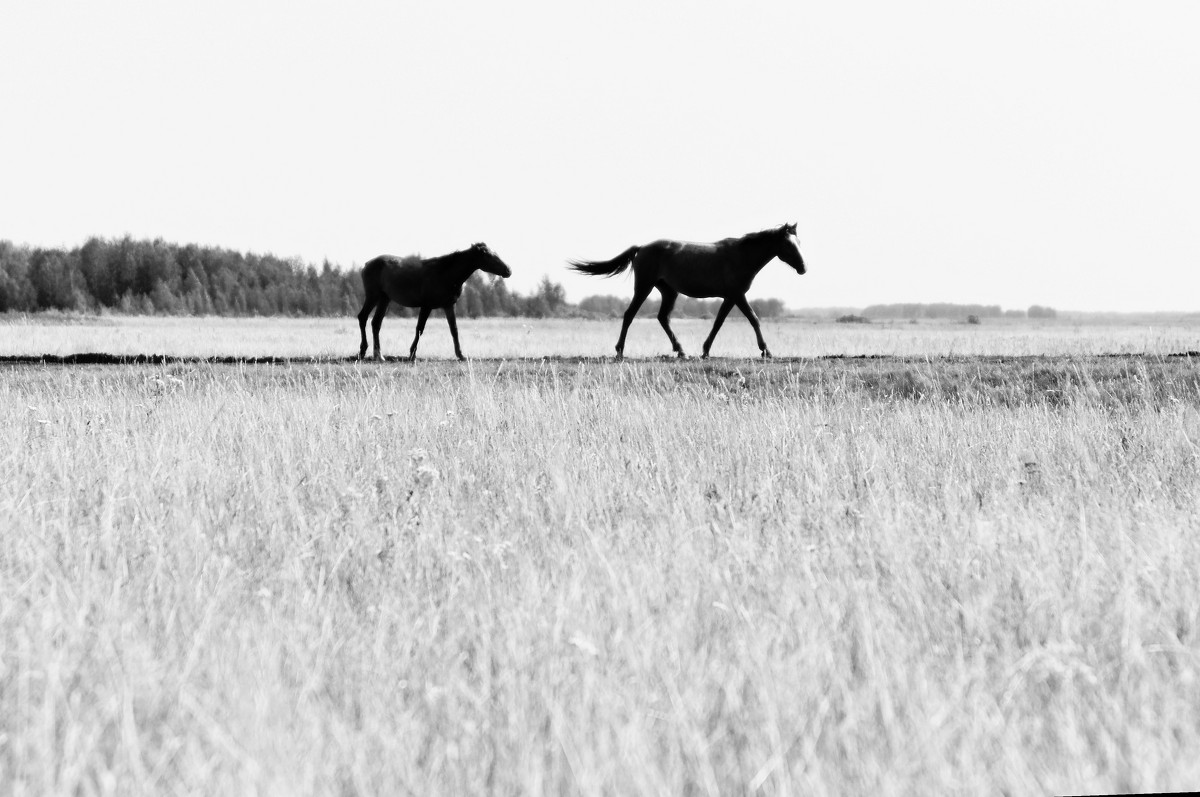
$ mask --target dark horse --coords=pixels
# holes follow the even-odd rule
[[[453,339],[455,353],[459,360],[465,359],[460,348],[454,306],[461,294],[463,284],[477,269],[506,278],[511,276],[511,270],[485,243],[476,243],[467,249],[442,256],[427,259],[382,255],[367,262],[361,271],[365,292],[365,302],[358,316],[362,338],[359,356],[365,358],[367,349],[366,323],[372,308],[376,308],[372,323],[375,360],[381,359],[379,332],[389,304],[392,300],[404,306],[420,308],[415,335],[409,354],[409,360],[415,360],[417,347],[430,312],[439,307],[444,310]]]
[[[617,358],[622,358],[628,329],[638,310],[653,288],[657,288],[662,296],[658,318],[677,355],[682,358],[685,354],[670,326],[669,317],[679,294],[700,298],[719,297],[724,298],[711,331],[703,345],[703,357],[707,358],[713,342],[727,315],[736,305],[752,324],[763,358],[772,357],[761,333],[759,320],[745,296],[756,274],[776,256],[803,275],[806,270],[796,237],[796,224],[791,224],[711,243],[694,243],[660,239],[645,246],[633,246],[614,259],[607,261],[569,261],[573,269],[584,274],[610,276],[622,272],[632,263],[634,274],[634,295],[624,317],[620,336],[616,345]]]

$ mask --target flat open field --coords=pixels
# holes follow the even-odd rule
[[[1167,354],[1200,350],[1200,325],[1077,325],[1064,322],[995,321],[976,326],[949,322],[845,324],[786,320],[763,322],[764,334],[773,353],[780,358],[883,356],[891,357],[1000,356],[1077,356],[1107,354]],[[51,317],[0,314],[0,358],[27,355],[65,355],[94,352],[118,355],[158,354],[179,357],[253,357],[340,358],[357,355],[360,337],[356,318],[279,319],[275,318]],[[620,327],[620,320],[459,319],[460,335],[465,355],[478,358],[611,357]],[[758,357],[753,331],[741,314],[734,311],[724,325],[711,352],[714,357]],[[655,319],[636,319],[630,330],[625,353],[630,358],[656,357],[671,354],[667,338]],[[430,317],[417,355],[423,359],[452,359],[453,349],[444,316],[439,312]],[[380,336],[385,356],[406,357],[415,331],[415,319],[388,316]],[[687,353],[697,355],[712,323],[702,319],[679,319],[671,322]]]
[[[1197,788],[1200,774],[1200,359],[1172,354],[1200,349],[1196,328],[764,324],[778,362],[758,362],[749,325],[732,316],[707,362],[653,359],[668,348],[656,322],[637,322],[623,362],[594,359],[611,351],[616,322],[464,322],[463,347],[476,361],[334,362],[358,347],[354,321],[98,319],[0,322],[0,357],[80,353],[319,358],[271,365],[194,362],[123,366],[0,364],[0,793],[676,794],[1061,793]],[[444,320],[431,318],[420,354],[442,359],[451,353]],[[388,354],[406,352],[413,321],[391,319],[383,330]],[[696,352],[708,323],[677,323],[683,345]]]

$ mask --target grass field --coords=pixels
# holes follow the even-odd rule
[[[770,323],[764,329],[777,355],[891,354],[877,359],[655,361],[296,362],[282,365],[0,366],[0,793],[672,794],[1059,793],[1197,788],[1200,767],[1200,360],[1168,354],[1198,349],[1196,329],[1029,327],[868,328]],[[342,356],[355,350],[358,330],[344,321],[90,320],[46,326],[18,318],[0,326],[4,355],[106,350],[124,354]],[[615,324],[480,322],[464,327],[463,348],[482,358],[528,352],[596,356],[610,352]],[[639,321],[626,353],[643,358],[667,352],[662,331]],[[732,318],[713,354],[753,355],[749,325]],[[450,337],[433,318],[421,353],[446,357]],[[408,347],[410,320],[390,328],[392,354]],[[684,346],[696,350],[706,324],[679,324]]]
[[[996,320],[977,326],[942,321],[856,325],[789,320],[763,322],[764,336],[776,357],[883,356],[1079,356],[1105,354],[1165,354],[1200,350],[1200,324],[1085,324]],[[57,317],[0,314],[0,356],[103,352],[116,355],[155,354],[184,357],[292,357],[341,358],[358,354],[360,337],[356,318],[191,318],[103,316]],[[459,319],[462,347],[468,357],[490,358],[611,357],[620,327],[619,320]],[[759,354],[751,326],[735,311],[724,325],[711,351],[714,357],[755,357]],[[625,355],[642,359],[672,354],[668,341],[656,319],[636,319],[630,330]],[[417,355],[424,359],[453,359],[453,348],[444,317],[439,312],[430,317]],[[406,357],[415,331],[415,319],[387,317],[380,336],[385,356]],[[697,355],[712,323],[703,319],[675,319],[672,324],[687,353]]]

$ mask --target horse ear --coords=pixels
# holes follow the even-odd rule
[[[797,231],[797,226],[796,222],[791,224],[785,224],[785,232],[795,235]]]

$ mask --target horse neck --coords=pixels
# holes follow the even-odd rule
[[[477,261],[468,250],[453,253],[436,258],[447,272],[464,283],[478,268]]]
[[[738,241],[738,246],[742,266],[756,274],[771,260],[776,256],[778,248],[776,241],[772,236],[751,236]]]

